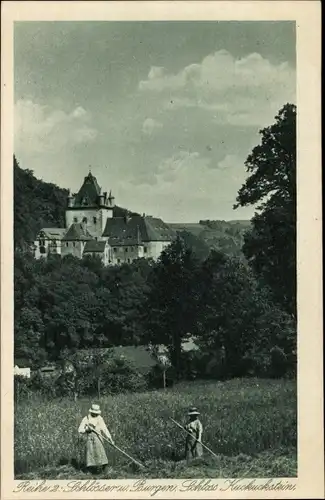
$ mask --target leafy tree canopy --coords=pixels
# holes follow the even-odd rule
[[[246,257],[255,271],[265,284],[269,286],[273,293],[274,299],[292,315],[296,315],[296,106],[287,103],[279,112],[275,119],[274,124],[260,131],[261,137],[261,143],[255,147],[247,159],[245,164],[250,175],[239,190],[235,207],[259,203],[256,213],[252,220],[252,228],[246,233],[243,250]]]

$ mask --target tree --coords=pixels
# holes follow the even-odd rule
[[[144,343],[141,320],[141,312],[142,306],[149,288],[148,281],[148,277],[152,267],[152,262],[145,259],[140,259],[130,264],[124,264],[120,266],[108,267],[102,272],[101,285],[96,291],[96,295],[98,303],[98,312],[97,321],[101,327],[98,333],[103,335],[106,340],[106,345],[135,345]]]
[[[205,350],[213,353],[222,360],[224,375],[231,376],[243,376],[245,372],[243,361],[246,350],[253,337],[251,329],[251,317],[253,309],[255,282],[250,271],[244,263],[237,259],[229,258],[221,252],[213,251],[203,264],[199,279],[201,289],[200,298],[200,311],[198,325],[198,334],[201,346]]]
[[[275,306],[267,289],[262,288],[247,265],[238,259],[230,258],[219,252],[211,252],[210,256],[203,264],[199,279],[201,288],[200,301],[200,313],[198,317],[198,332],[199,344],[204,352],[213,353],[213,357],[218,359],[218,370],[219,376],[236,377],[244,376],[248,374],[263,375],[283,375],[286,370],[293,367],[295,344],[293,322],[289,315]],[[272,361],[270,355],[272,349],[276,349],[285,360],[282,365],[283,372],[279,373],[280,369],[271,370]]]
[[[40,347],[40,342],[44,329],[44,327],[41,315],[38,309],[34,307],[30,308],[23,307],[19,313],[15,318],[15,337],[14,350],[15,358],[21,358],[29,361],[34,368],[42,364],[46,358],[46,351]]]
[[[261,130],[261,143],[252,150],[245,163],[249,176],[239,191],[236,199],[237,203],[234,208],[260,203],[252,220],[252,228],[246,233],[243,249],[245,255],[254,270],[266,285],[270,287],[275,301],[291,314],[296,316],[296,106],[287,103],[279,112],[275,119],[274,124]]]
[[[198,270],[198,262],[194,257],[190,249],[186,247],[181,239],[177,238],[168,248],[163,251],[156,265],[153,269],[150,279],[150,290],[144,305],[144,319],[147,335],[147,340],[154,344],[164,344],[169,348],[171,355],[171,360],[176,370],[176,376],[180,378],[181,368],[181,348],[183,339],[195,328],[197,311],[196,278]]]

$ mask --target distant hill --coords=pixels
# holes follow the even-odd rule
[[[198,223],[169,223],[170,227],[177,232],[199,257],[205,258],[209,253],[211,249],[219,250],[230,256],[242,257],[242,247],[245,233],[250,226],[250,221],[245,220],[227,221],[221,221],[203,220]]]

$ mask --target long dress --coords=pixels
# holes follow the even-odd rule
[[[108,464],[108,459],[104,447],[103,440],[94,432],[87,433],[86,450],[86,467],[96,467],[106,465]],[[109,430],[108,430],[102,417],[99,415],[95,417],[89,416],[84,417],[79,427],[78,432],[81,434],[86,434],[86,425],[91,425],[95,430],[98,434],[103,435],[108,439],[112,439]]]
[[[199,419],[195,419],[187,424],[185,428],[191,435],[187,434],[186,441],[186,459],[196,458],[203,455],[203,450],[201,442],[202,435],[203,431],[203,427]]]

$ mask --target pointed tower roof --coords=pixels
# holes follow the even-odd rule
[[[101,189],[99,185],[95,176],[94,177],[90,171],[87,176],[84,178],[84,182],[76,196],[74,206],[92,206],[98,204],[98,198],[101,192]]]
[[[93,239],[87,229],[83,224],[79,223],[73,223],[68,230],[65,235],[62,239],[64,241],[77,241],[81,240],[85,241]]]

